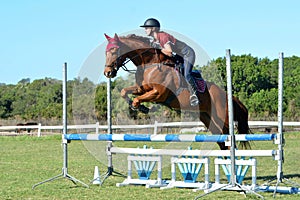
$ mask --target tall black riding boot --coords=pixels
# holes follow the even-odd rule
[[[192,78],[187,82],[189,83],[190,99],[190,105],[193,106],[197,106],[199,104],[199,100],[197,96],[197,88],[195,83],[193,79]]]

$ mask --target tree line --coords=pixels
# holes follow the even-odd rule
[[[236,96],[245,104],[249,111],[250,119],[276,119],[278,107],[278,59],[271,60],[267,58],[260,59],[249,55],[242,55],[240,56],[232,56],[231,60],[232,70],[232,74],[233,94]],[[300,78],[300,58],[296,56],[284,58],[284,88],[283,107],[285,120],[299,120],[300,114]],[[209,71],[215,68],[215,69],[222,78],[222,84],[226,87],[226,62],[225,58],[218,58],[211,63],[211,67],[204,68],[203,76],[210,78],[214,74]]]
[[[249,116],[251,120],[273,120],[277,118],[278,96],[278,59],[271,60],[267,58],[260,58],[254,57],[250,55],[233,55],[231,58],[233,94],[236,96],[245,104],[249,111]],[[0,84],[0,118],[4,120],[9,119],[16,119],[25,121],[58,120],[62,119],[62,81],[50,78],[45,78],[37,80],[23,79],[16,84]],[[94,121],[106,121],[107,111],[107,96],[106,83],[94,83],[85,78],[82,81],[79,77],[73,80],[69,80],[67,85],[68,107],[68,118],[71,120],[78,120],[87,122]],[[284,116],[284,120],[300,120],[300,58],[296,56],[284,58],[284,100],[283,104]],[[147,116],[128,109],[128,105],[120,96],[121,89],[134,84],[134,75],[130,75],[126,78],[122,77],[118,77],[112,81],[112,117],[116,124],[118,119],[123,118],[146,119],[152,116],[167,116],[173,119],[178,117],[178,113],[163,106],[148,104],[146,105],[151,106],[151,112]],[[226,61],[224,56],[211,61],[209,65],[201,68],[202,74],[205,80],[212,81],[226,89]]]

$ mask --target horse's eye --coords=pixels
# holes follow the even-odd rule
[[[116,53],[118,49],[114,47],[114,48],[111,49],[112,54],[113,53]]]

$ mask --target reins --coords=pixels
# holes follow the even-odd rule
[[[126,64],[130,61],[131,61],[140,55],[138,54],[136,54],[136,55],[131,58],[132,59],[127,58],[122,64],[121,66],[116,69],[119,69],[121,67],[123,70],[129,73],[135,74],[134,73],[138,70],[129,70],[126,66]],[[147,49],[140,54],[143,54],[149,51],[151,48],[149,48]],[[156,55],[157,53],[155,49]]]
[[[122,64],[120,67],[125,71],[132,74],[136,73],[137,70],[131,70],[126,67],[126,65],[130,60],[131,62],[131,60],[127,58]]]

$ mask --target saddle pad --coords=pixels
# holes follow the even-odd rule
[[[197,87],[197,91],[201,93],[204,93],[205,92],[206,84],[205,80],[202,78],[195,78],[194,76],[194,80],[195,82]]]
[[[204,93],[206,88],[206,82],[202,77],[200,71],[196,70],[193,70],[191,74],[193,79],[194,80],[196,84],[197,90],[200,93]],[[188,89],[184,87],[183,86],[181,80],[181,74],[179,70],[177,69],[179,68],[175,68],[176,73],[179,80],[181,86],[180,87],[176,92],[176,96],[177,96],[181,93],[183,89]]]

